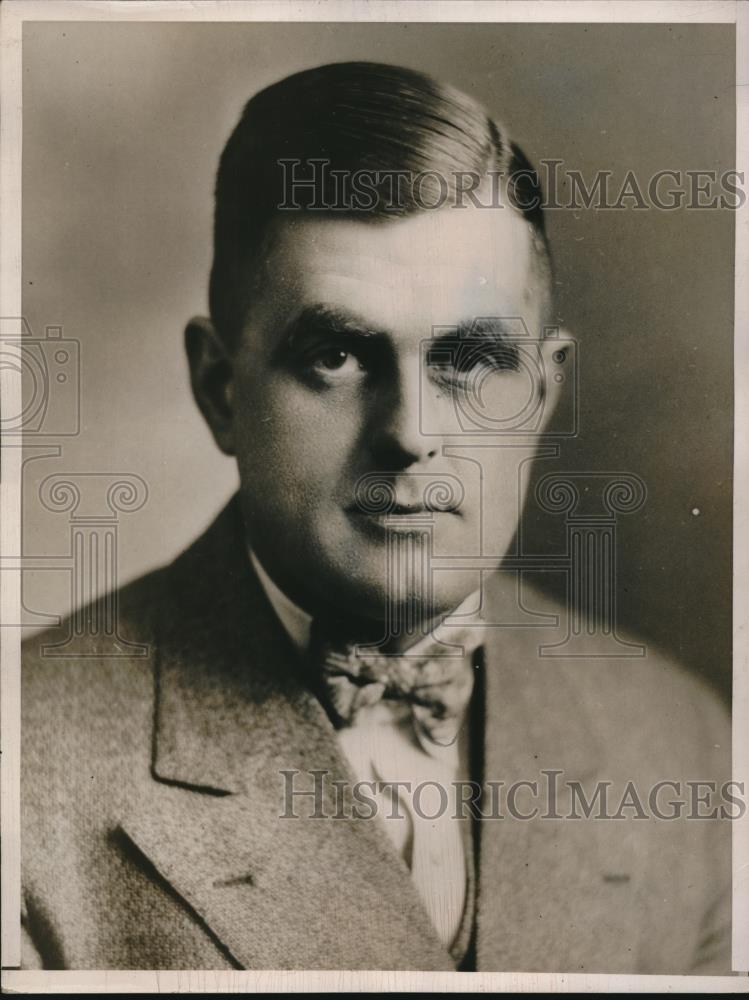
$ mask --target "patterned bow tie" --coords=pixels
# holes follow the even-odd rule
[[[455,741],[473,690],[474,678],[473,654],[483,638],[482,630],[476,627],[452,628],[443,635],[451,647],[463,647],[463,654],[440,643],[437,631],[426,637],[401,655],[385,655],[333,638],[316,621],[313,625],[310,652],[320,680],[322,699],[340,726],[354,725],[359,710],[385,699],[404,701],[410,705],[414,721],[428,739],[441,746],[449,746]]]

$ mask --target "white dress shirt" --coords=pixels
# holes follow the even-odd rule
[[[446,747],[431,743],[413,723],[411,709],[406,702],[383,701],[360,709],[353,724],[337,731],[340,745],[358,780],[375,783],[372,795],[377,804],[377,815],[394,845],[410,869],[416,887],[442,941],[448,949],[453,943],[460,927],[466,900],[466,858],[460,821],[456,819],[456,781],[468,779],[468,720],[463,724],[458,740]],[[251,561],[273,608],[297,650],[304,654],[309,644],[312,618],[283,593],[267,574],[254,553],[250,552]],[[450,617],[460,616],[461,623],[474,614],[478,622],[478,594],[471,594]],[[408,782],[406,789],[390,786],[390,782]]]

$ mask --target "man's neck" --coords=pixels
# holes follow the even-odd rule
[[[303,653],[308,649],[313,617],[288,597],[272,579],[260,562],[253,550],[249,548],[250,560],[272,607],[297,651]],[[468,595],[453,611],[424,620],[414,629],[406,633],[390,635],[385,643],[377,643],[383,652],[392,653],[404,652],[435,632],[444,621],[454,618],[454,624],[461,624],[473,617],[477,618],[480,608],[480,595],[478,591]],[[362,635],[361,640],[366,643],[372,640]],[[445,638],[449,643],[449,627]],[[367,631],[371,637],[372,629],[368,627]],[[386,630],[383,622],[381,629]],[[355,640],[358,636],[349,636]]]

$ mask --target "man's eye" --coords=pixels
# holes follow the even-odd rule
[[[518,351],[514,345],[501,345],[473,344],[465,342],[450,348],[441,347],[433,348],[427,353],[427,364],[438,378],[461,381],[472,377],[481,372],[518,371]]]
[[[319,350],[308,360],[311,370],[329,380],[339,380],[358,375],[364,370],[360,361],[353,353],[340,348],[334,347]]]

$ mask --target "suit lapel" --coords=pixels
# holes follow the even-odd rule
[[[353,818],[351,786],[355,780],[338,748],[336,734],[322,708],[303,683],[298,660],[248,563],[238,505],[234,500],[202,538],[172,566],[158,643],[157,692],[153,744],[153,784],[121,823],[125,832],[197,915],[237,966],[251,968],[382,968],[449,969],[454,967],[421,905],[407,869],[377,821]]]
[[[483,778],[483,815],[500,812],[504,819],[486,818],[480,822],[479,894],[477,904],[477,969],[487,970],[544,971],[585,971],[626,969],[629,958],[623,943],[637,923],[633,909],[635,898],[628,881],[635,862],[632,840],[621,823],[591,820],[553,819],[550,815],[568,816],[571,807],[567,781],[581,781],[588,795],[605,771],[605,747],[593,721],[594,708],[586,708],[584,677],[580,677],[581,663],[540,657],[539,646],[550,641],[548,628],[495,628],[485,647],[485,712]],[[518,606],[518,575],[512,572],[496,574],[489,603],[500,610],[493,620],[512,620],[512,605]],[[529,814],[536,805],[540,814],[534,819],[512,818],[507,795],[512,784],[524,781],[538,781],[538,796],[531,796],[525,788],[517,793],[514,812]],[[591,661],[582,664],[585,670],[606,669],[606,663]],[[550,806],[545,788],[556,785],[556,802]],[[499,795],[487,782],[505,782]],[[548,599],[535,595],[541,610]],[[608,881],[606,872],[617,873]]]

